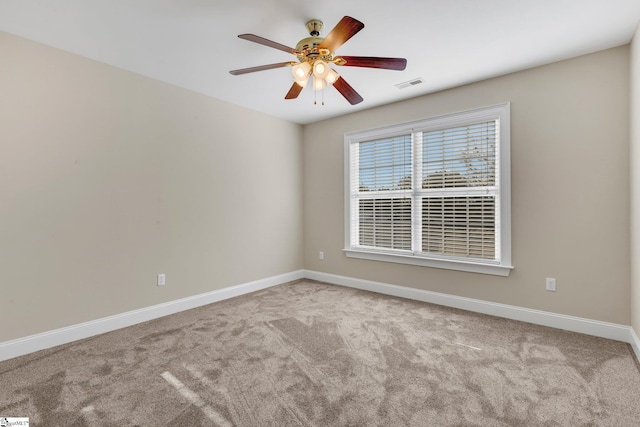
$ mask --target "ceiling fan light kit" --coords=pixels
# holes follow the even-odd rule
[[[290,53],[297,57],[298,62],[291,61],[229,71],[233,76],[282,67],[291,66],[294,82],[284,99],[295,99],[306,85],[312,75],[313,81],[312,87],[314,91],[323,90],[326,86],[333,85],[352,106],[364,100],[330,65],[362,67],[395,70],[405,70],[407,61],[403,58],[393,58],[350,56],[334,56],[335,51],[364,27],[363,23],[346,15],[331,31],[325,38],[319,37],[323,25],[322,21],[315,19],[311,20],[306,23],[310,36],[299,41],[294,49],[276,42],[251,34],[242,34],[237,37],[250,41]]]

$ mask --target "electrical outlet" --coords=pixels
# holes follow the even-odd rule
[[[162,273],[157,275],[157,286],[164,286],[166,283],[166,274]]]
[[[556,279],[554,278],[546,278],[546,290],[555,292],[556,290]]]
[[[324,260],[324,253],[325,252],[321,251],[319,253],[319,258],[320,260]]]

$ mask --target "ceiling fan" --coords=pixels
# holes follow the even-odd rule
[[[363,98],[333,69],[329,65],[361,67],[394,70],[405,70],[407,61],[403,58],[374,57],[362,56],[334,56],[335,51],[364,27],[363,23],[349,16],[344,16],[325,38],[319,36],[323,25],[322,21],[315,19],[311,20],[306,23],[310,36],[299,41],[295,49],[253,34],[242,34],[237,37],[296,55],[298,61],[290,61],[240,69],[229,71],[233,75],[239,75],[288,66],[292,67],[294,82],[284,99],[296,99],[311,77],[314,90],[320,90],[329,85],[333,85],[344,97],[352,105],[362,102]]]

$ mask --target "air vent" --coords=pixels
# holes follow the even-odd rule
[[[424,80],[420,77],[405,82],[396,84],[395,86],[399,89],[403,89],[424,83]]]

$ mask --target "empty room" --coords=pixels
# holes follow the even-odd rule
[[[328,2],[196,0],[84,1],[0,0],[0,426],[640,426],[640,20],[638,0],[424,0]]]

